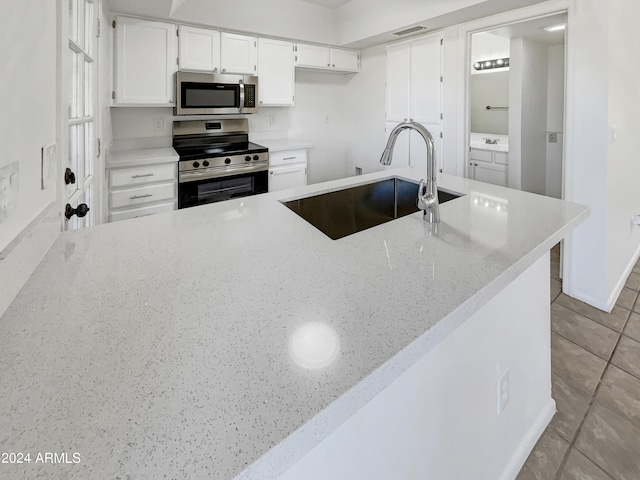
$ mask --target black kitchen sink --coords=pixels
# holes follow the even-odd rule
[[[418,212],[417,204],[418,184],[398,178],[390,178],[372,183],[351,187],[336,191],[288,201],[281,202],[287,207],[328,236],[335,240],[352,234],[413,213]],[[457,198],[461,195],[438,189],[438,197],[440,204]]]

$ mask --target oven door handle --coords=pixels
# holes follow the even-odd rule
[[[238,167],[215,168],[205,169],[207,170],[180,172],[179,175],[179,183],[184,183],[208,179],[219,178],[243,174],[259,172],[268,170],[268,162],[264,163]]]

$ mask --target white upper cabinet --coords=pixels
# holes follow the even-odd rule
[[[317,68],[326,69],[330,68],[330,51],[329,47],[297,43],[296,45],[295,64],[298,67]]]
[[[167,106],[174,104],[174,75],[177,69],[176,40],[176,26],[172,24],[127,17],[116,17],[115,24],[115,89],[113,95],[114,105],[144,105]]]
[[[258,69],[259,81],[258,96],[259,106],[292,106],[294,102],[294,74],[293,43],[289,42],[265,38],[259,38],[258,43]]]
[[[441,68],[442,62],[441,53],[442,49],[439,36],[431,36],[411,42],[410,85],[410,117],[422,123],[436,124],[440,123],[442,85],[441,80]]]
[[[221,35],[221,73],[248,74],[257,75],[257,38],[253,36],[249,36],[223,32]]]
[[[355,72],[359,71],[359,52],[350,50],[331,48],[330,51],[330,56],[331,68],[341,71],[348,72]]]
[[[296,43],[295,66],[301,68],[319,69],[344,73],[359,72],[359,52],[357,51],[326,47],[324,46]]]
[[[218,73],[220,70],[220,32],[213,30],[195,27],[179,25],[179,66],[180,70],[185,70]]]
[[[409,118],[410,74],[411,47],[408,43],[389,45],[386,52],[386,116],[387,121],[397,121],[395,122],[407,121]]]
[[[440,36],[430,36],[405,43],[391,45],[387,46],[386,69],[387,74],[386,103],[387,121],[404,121],[409,119],[419,121],[424,124],[440,124],[442,89],[441,75],[442,69],[442,48]]]

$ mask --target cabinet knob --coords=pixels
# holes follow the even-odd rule
[[[213,70],[214,73],[217,73],[218,72],[218,68],[216,66]]]
[[[73,215],[77,215],[80,218],[86,216],[90,209],[86,204],[83,203],[78,205],[78,207],[74,209],[70,204],[66,204],[65,209],[65,216],[68,221]]]
[[[224,68],[222,69],[222,73],[224,73],[228,70],[225,68]]]
[[[327,64],[328,67],[332,66],[330,65],[332,64]]]
[[[332,67],[335,67],[335,64],[332,64]]]
[[[65,171],[64,178],[66,186],[67,185],[76,183],[76,180],[75,175],[70,168],[67,167]]]

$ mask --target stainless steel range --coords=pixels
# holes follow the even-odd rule
[[[268,174],[269,154],[267,148],[248,141],[248,119],[225,119],[215,120],[176,121],[173,125],[173,147],[179,155],[178,208],[184,208],[268,192]]]

